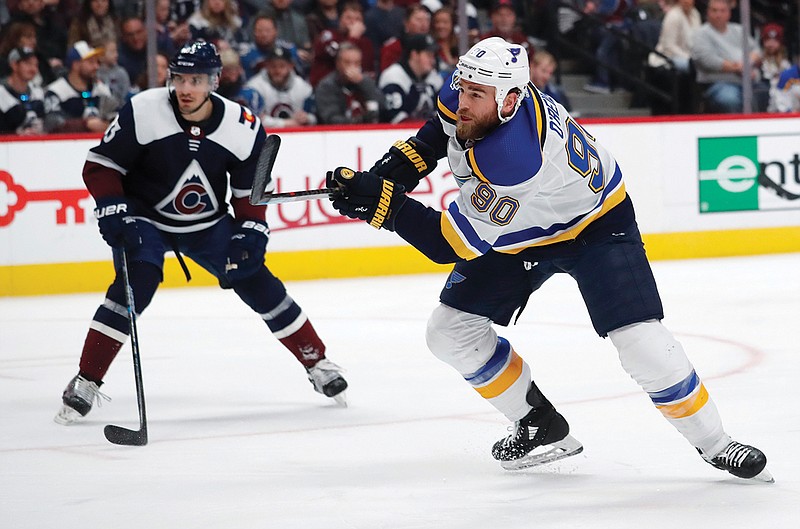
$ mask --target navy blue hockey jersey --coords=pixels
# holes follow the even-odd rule
[[[227,213],[226,198],[230,182],[233,203],[245,203],[251,188],[258,157],[266,136],[259,119],[246,108],[215,94],[211,95],[213,110],[211,117],[202,123],[187,122],[179,116],[170,102],[168,88],[154,88],[136,95],[122,109],[106,131],[100,144],[89,151],[83,175],[94,197],[109,196],[124,192],[138,218],[143,218],[165,231],[179,233],[198,231],[210,227]],[[263,208],[258,211],[263,221]]]

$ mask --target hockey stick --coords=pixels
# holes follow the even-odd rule
[[[335,191],[335,188],[328,188],[278,193],[267,192],[266,188],[272,180],[271,175],[277,156],[281,141],[280,137],[274,134],[268,136],[260,154],[257,164],[252,188],[249,200],[252,205],[262,205],[301,201],[325,198]]]
[[[122,268],[127,306],[127,312],[129,323],[134,372],[135,385],[137,396],[140,426],[138,431],[114,425],[106,425],[104,429],[105,438],[112,443],[120,445],[142,446],[147,444],[148,438],[144,393],[139,351],[138,336],[136,325],[136,314],[133,291],[131,286],[128,267],[127,251],[123,249],[122,254]]]

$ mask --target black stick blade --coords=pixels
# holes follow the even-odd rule
[[[143,446],[147,444],[148,440],[147,429],[143,428],[140,430],[132,430],[118,426],[112,425],[106,425],[104,429],[104,434],[108,441],[114,444],[132,446]]]
[[[267,137],[263,146],[257,162],[252,189],[249,200],[252,205],[259,205],[263,203],[265,195],[268,194],[266,190],[272,180],[272,170],[276,160],[281,141],[280,137],[274,134]]]

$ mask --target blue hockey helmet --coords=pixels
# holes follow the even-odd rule
[[[221,59],[216,47],[213,43],[202,40],[197,40],[189,42],[182,47],[171,60],[169,64],[169,73],[192,74],[198,74],[219,75],[222,67]]]

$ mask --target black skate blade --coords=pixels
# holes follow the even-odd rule
[[[112,425],[106,425],[104,429],[104,434],[107,440],[113,444],[131,446],[143,446],[147,444],[148,440],[147,429],[137,430],[132,430],[118,426]]]

